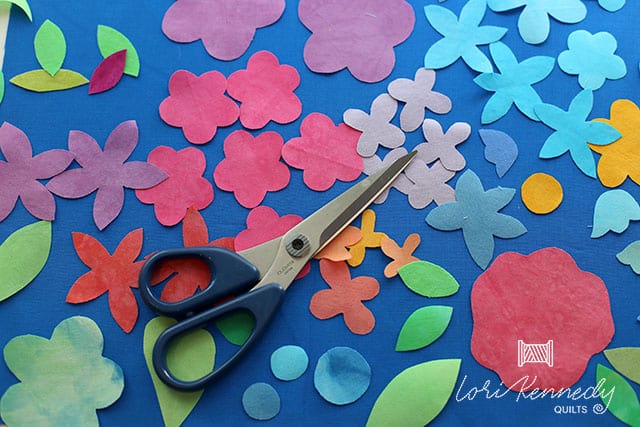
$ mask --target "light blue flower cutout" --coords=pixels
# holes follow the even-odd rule
[[[630,244],[623,250],[616,255],[616,257],[620,263],[630,266],[636,274],[640,275],[640,240],[636,240]]]
[[[640,206],[633,196],[624,190],[620,189],[613,189],[605,192],[598,197],[595,205],[593,217],[593,226],[591,238],[597,238],[601,237],[610,231],[620,234],[627,229],[631,221],[636,221],[640,220]]]
[[[487,0],[489,8],[496,12],[502,12],[512,10],[524,6],[518,21],[518,26],[519,32],[524,41],[530,44],[539,44],[545,42],[549,34],[550,28],[549,16],[563,23],[577,23],[583,20],[586,16],[587,10],[584,4],[579,0]]]
[[[546,78],[552,71],[555,61],[554,57],[540,56],[529,58],[519,63],[509,47],[500,42],[490,44],[490,52],[499,72],[483,73],[475,78],[474,82],[487,91],[495,92],[486,104],[482,112],[481,120],[483,124],[492,123],[505,115],[513,103],[524,114],[531,119],[537,121],[539,120],[534,110],[535,105],[541,104],[542,100],[534,89],[532,85]]]
[[[621,134],[615,128],[604,122],[586,121],[593,107],[593,92],[588,90],[583,90],[573,99],[567,112],[553,105],[547,104],[540,104],[535,107],[535,112],[544,124],[556,131],[547,138],[538,156],[545,159],[558,157],[568,151],[573,161],[583,173],[593,178],[596,176],[596,167],[592,152],[586,143],[597,145],[607,145],[620,138]]]
[[[456,201],[443,204],[433,209],[426,217],[426,221],[430,226],[439,230],[448,231],[462,229],[465,242],[471,256],[478,266],[485,269],[493,257],[494,249],[494,237],[505,238],[514,238],[524,234],[527,230],[523,224],[515,218],[498,212],[512,200],[515,194],[515,189],[498,187],[485,191],[479,178],[472,170],[468,170],[458,178],[455,188]]]
[[[610,12],[615,12],[619,10],[625,5],[626,1],[627,0],[598,0],[599,5],[604,9]]]
[[[462,9],[459,18],[449,10],[441,6],[435,5],[429,5],[424,8],[427,19],[431,26],[444,37],[432,45],[425,55],[425,68],[434,69],[444,68],[455,62],[458,58],[462,58],[469,67],[478,72],[489,72],[493,70],[491,63],[486,56],[477,46],[493,43],[501,39],[507,30],[506,28],[491,26],[479,26],[484,16],[486,9],[486,0],[470,0]]]
[[[578,76],[579,85],[585,89],[596,90],[602,87],[606,79],[616,80],[625,76],[627,71],[624,61],[614,53],[617,48],[617,42],[614,36],[607,32],[600,32],[593,35],[586,30],[578,30],[571,33],[568,38],[568,50],[562,51],[558,57],[558,64],[565,73]]]

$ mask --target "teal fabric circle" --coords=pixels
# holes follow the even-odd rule
[[[338,405],[343,405],[352,403],[359,399],[366,391],[369,387],[371,375],[371,369],[368,363],[360,353],[349,347],[334,347],[323,354],[319,359],[314,372],[314,384],[316,389],[323,398],[329,402]]]
[[[300,377],[307,369],[309,362],[308,356],[304,349],[298,346],[292,345],[286,345],[279,348],[273,352],[270,359],[271,369],[275,377],[284,381],[291,381]]]
[[[257,420],[268,420],[273,418],[279,413],[281,404],[279,395],[275,389],[270,385],[266,383],[254,383],[245,390],[242,397],[242,404],[245,411],[250,418]]]

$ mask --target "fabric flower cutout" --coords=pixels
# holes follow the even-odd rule
[[[423,163],[413,160],[405,170],[406,175],[414,184],[407,190],[408,199],[411,206],[417,209],[422,209],[429,205],[433,200],[438,205],[455,200],[455,191],[446,183],[454,177],[455,172],[447,169],[443,166],[442,161],[437,161],[430,167]]]
[[[321,250],[314,255],[314,259],[327,259],[331,261],[345,261],[351,258],[352,254],[349,252],[348,248],[358,243],[362,237],[362,232],[356,226],[348,226],[334,238]]]
[[[462,58],[469,67],[478,72],[492,72],[491,62],[477,46],[493,43],[501,39],[506,32],[506,28],[491,26],[480,26],[486,10],[486,0],[469,0],[462,9],[459,18],[449,10],[441,6],[433,5],[425,6],[424,10],[428,21],[435,30],[444,37],[432,45],[425,55],[424,64],[425,68],[438,69],[444,68],[454,63],[458,58]]]
[[[182,128],[185,138],[190,142],[196,144],[203,144],[209,142],[215,135],[218,127],[228,126],[237,121],[239,114],[239,108],[232,100],[224,95],[228,84],[225,78],[219,71],[211,71],[197,76],[186,70],[178,70],[170,76],[169,87],[170,96],[161,101],[159,109],[160,117],[169,125]]]
[[[383,159],[376,155],[363,159],[364,173],[369,176],[386,167],[398,159],[408,154],[407,150],[404,148],[397,148],[388,152]],[[386,189],[378,198],[374,200],[374,204],[382,204],[387,198],[391,187],[396,189],[404,194],[408,194],[408,192],[413,185],[413,183],[406,175],[403,170],[393,182],[390,188]],[[417,162],[415,158],[412,162],[413,163]]]
[[[75,281],[67,295],[66,301],[73,304],[84,303],[96,299],[107,292],[111,314],[118,325],[127,333],[131,332],[138,318],[138,305],[131,288],[138,288],[138,277],[144,261],[135,261],[140,254],[143,241],[143,229],[138,229],[127,234],[119,244],[113,254],[109,253],[100,242],[91,236],[83,233],[76,232],[72,233],[74,247],[80,259],[91,270]]]
[[[456,201],[446,203],[435,208],[427,215],[426,222],[432,227],[440,230],[447,231],[462,229],[464,239],[470,254],[477,265],[485,269],[493,257],[494,249],[494,236],[505,239],[518,237],[527,231],[523,224],[515,218],[498,212],[512,200],[515,194],[515,189],[499,187],[485,191],[479,178],[473,171],[467,170],[457,181],[455,189]]]
[[[419,261],[419,259],[412,254],[417,248],[421,241],[421,236],[417,233],[411,233],[405,240],[402,246],[399,246],[395,241],[388,237],[382,238],[380,247],[383,253],[393,260],[384,268],[384,273],[385,277],[390,278],[395,277],[398,273],[398,269],[413,262]]]
[[[214,196],[212,184],[202,176],[206,167],[206,160],[204,154],[198,149],[191,147],[176,152],[172,147],[160,146],[149,152],[148,162],[155,165],[166,173],[168,177],[164,182],[150,189],[136,191],[136,196],[142,203],[153,204],[156,217],[161,224],[167,226],[172,226],[180,222],[185,216],[188,208],[192,206],[198,210],[204,209],[212,203]]]
[[[259,205],[264,199],[267,192],[282,190],[287,186],[290,180],[290,172],[288,167],[280,161],[283,144],[283,139],[278,133],[270,131],[261,134],[254,138],[250,133],[242,130],[232,132],[224,141],[224,153],[225,157],[218,165],[213,174],[216,185],[223,190],[233,192],[238,203],[247,208],[253,208]]]
[[[65,198],[80,198],[96,191],[93,209],[93,217],[97,227],[101,230],[111,223],[119,214],[122,209],[124,201],[124,188],[145,189],[155,186],[166,179],[167,175],[155,165],[139,161],[126,162],[138,143],[138,130],[136,122],[132,120],[120,124],[109,135],[102,151],[96,141],[89,135],[80,131],[70,131],[68,141],[69,151],[73,153],[76,161],[81,167],[67,170],[49,181],[47,187],[52,193]]]
[[[418,145],[415,149],[418,152],[417,157],[422,160],[428,165],[439,159],[445,168],[451,171],[458,171],[463,169],[466,164],[466,159],[457,151],[456,146],[463,142],[470,136],[471,128],[468,123],[460,122],[454,123],[445,133],[438,121],[431,119],[425,119],[422,128],[426,142]]]
[[[614,53],[617,48],[617,42],[614,36],[607,32],[600,32],[592,34],[584,30],[578,30],[571,33],[568,38],[568,49],[560,53],[558,57],[558,64],[565,73],[578,76],[579,85],[585,89],[596,90],[602,87],[606,79],[615,80],[625,77],[627,70],[624,61]]]
[[[122,369],[113,361],[103,356],[104,341],[102,333],[96,323],[87,317],[76,316],[64,320],[57,325],[50,339],[31,334],[14,337],[4,348],[4,356],[7,366],[20,381],[7,389],[0,402],[3,421],[10,425],[21,426],[57,426],[64,425],[87,426],[99,426],[99,420],[95,410],[108,407],[119,399],[124,389],[124,379]]]
[[[394,47],[407,39],[413,30],[415,19],[413,9],[409,3],[403,0],[354,0],[347,2],[332,0],[320,2],[313,0],[300,0],[298,7],[299,20],[313,33],[304,46],[304,61],[312,71],[320,73],[332,73],[347,68],[356,79],[369,83],[381,81],[391,74],[395,62]]]
[[[415,74],[414,80],[404,78],[400,78],[393,81],[388,85],[388,92],[394,99],[406,103],[400,114],[400,125],[401,129],[407,132],[411,132],[419,128],[424,119],[426,109],[438,114],[446,114],[451,110],[452,106],[450,98],[443,94],[432,90],[436,79],[436,71],[424,68],[419,68]]]
[[[220,0],[216,1],[200,0],[177,0],[165,13],[162,23],[162,31],[171,40],[181,43],[188,43],[201,39],[207,52],[214,58],[227,61],[239,58],[248,48],[255,34],[256,29],[270,25],[278,21],[285,9],[285,0]]]
[[[33,157],[31,144],[26,134],[16,127],[4,121],[0,129],[0,149],[7,162],[0,160],[0,221],[4,220],[13,210],[19,197],[26,208],[33,216],[39,219],[50,221],[54,220],[55,214],[55,200],[47,188],[37,180],[50,178],[64,171],[73,162],[73,154],[64,150],[49,150]]]
[[[371,312],[362,302],[373,299],[379,292],[379,284],[375,278],[362,276],[352,279],[346,262],[333,262],[325,259],[319,261],[321,275],[330,288],[318,291],[313,296],[310,303],[310,311],[318,319],[325,320],[342,314],[345,324],[353,334],[364,335],[370,333],[375,325],[375,318]]]
[[[610,119],[595,119],[595,121],[606,123],[614,127],[622,136],[616,141],[607,145],[588,145],[591,149],[601,155],[597,166],[597,175],[602,184],[608,187],[616,187],[622,184],[628,177],[640,186],[640,109],[632,101],[623,99],[614,101],[610,110]]]
[[[375,231],[375,224],[376,218],[375,211],[371,209],[366,209],[361,216],[361,239],[348,248],[352,257],[348,260],[348,264],[353,267],[359,266],[364,260],[367,248],[377,248],[381,246],[381,240],[386,237],[386,233]]]
[[[604,9],[610,12],[615,12],[619,10],[625,5],[626,1],[627,0],[598,0],[599,5]]]
[[[483,73],[475,78],[474,82],[487,91],[495,92],[484,107],[481,119],[483,124],[492,123],[505,115],[513,104],[530,119],[537,121],[539,120],[534,110],[535,105],[542,103],[541,98],[531,86],[541,81],[547,77],[553,69],[555,61],[553,57],[541,56],[531,57],[519,63],[511,50],[504,43],[498,42],[490,45],[490,52],[499,72]]]
[[[548,137],[540,151],[539,157],[545,159],[557,157],[568,151],[577,167],[586,175],[595,178],[596,174],[595,161],[587,143],[594,145],[606,145],[620,138],[621,134],[614,128],[606,123],[586,120],[593,107],[593,93],[588,90],[582,90],[572,101],[567,112],[553,105],[547,104],[540,104],[535,107],[535,112],[543,123],[556,131]]]
[[[266,51],[261,51],[256,53],[249,59],[246,70],[239,70],[230,75],[227,82],[227,93],[241,103],[239,111],[240,122],[248,129],[259,129],[265,126],[270,120],[282,124],[291,123],[300,116],[302,109],[301,102],[294,92],[300,82],[298,71],[290,65],[281,65],[273,53]]]
[[[286,163],[295,168],[303,170],[303,180],[306,185],[313,190],[320,191],[328,190],[337,180],[349,182],[357,179],[362,172],[363,168],[362,158],[357,153],[357,146],[360,133],[344,124],[335,126],[330,118],[320,113],[312,113],[303,120],[300,129],[301,137],[291,139],[284,146],[282,150],[282,156]]]
[[[549,16],[560,22],[573,24],[581,21],[586,17],[587,11],[586,7],[581,0],[486,0],[490,9],[496,12],[501,12],[513,10],[524,6],[518,21],[518,27],[520,35],[526,43],[533,44],[538,44],[543,43],[547,39],[550,29],[550,25]]]

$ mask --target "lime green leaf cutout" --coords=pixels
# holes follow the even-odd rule
[[[173,319],[164,317],[156,317],[147,324],[144,331],[143,350],[146,362],[157,396],[165,426],[170,427],[179,427],[192,411],[202,395],[203,390],[192,392],[185,392],[172,389],[159,379],[152,364],[152,355],[155,342],[161,333],[170,326],[177,322]],[[198,379],[212,371],[214,365],[216,350],[215,342],[210,333],[202,329],[198,329],[178,337],[173,341],[167,354],[167,363],[170,370],[177,378],[187,381]]]
[[[608,349],[604,351],[605,356],[614,368],[629,379],[639,384],[640,384],[640,347],[622,347],[620,348]]]
[[[59,71],[64,61],[66,54],[66,43],[65,38],[60,28],[54,23],[47,19],[40,27],[37,32],[34,39],[34,45],[36,57],[42,68],[53,77]]]
[[[29,5],[27,1],[28,0],[0,0],[1,3],[10,3],[15,5],[22,9],[29,19],[31,22],[32,20],[32,13]]]
[[[423,363],[407,368],[390,381],[378,397],[371,411],[366,427],[377,427],[400,426],[407,427],[422,427],[432,421],[443,409],[451,396],[459,374],[461,359],[443,359]]]
[[[607,410],[619,420],[631,426],[640,426],[640,404],[637,396],[630,384],[619,374],[603,365],[598,364],[596,371],[596,379],[600,392],[600,398]]]
[[[33,70],[15,76],[9,81],[13,84],[27,90],[38,92],[46,92],[70,89],[87,84],[89,80],[79,73],[71,70],[61,69],[53,76],[49,75],[45,70]]]
[[[124,71],[125,74],[135,77],[139,76],[140,64],[139,57],[135,48],[128,38],[114,28],[103,25],[98,25],[97,33],[97,37],[99,49],[104,59],[116,52],[123,50],[127,51],[126,61]]]
[[[51,221],[40,221],[21,228],[10,235],[0,246],[0,301],[7,299],[28,285],[42,270],[49,256],[51,241]]]
[[[441,267],[435,264],[425,261],[415,261],[399,268],[398,272],[404,284],[412,291],[420,295],[428,297],[445,297],[455,294],[459,288],[459,284],[451,274]]]
[[[402,327],[397,340],[395,351],[410,351],[419,349],[428,346],[439,338],[447,328],[452,316],[453,308],[448,306],[436,306],[420,307],[409,316]]]
[[[5,89],[5,81],[4,74],[1,69],[0,72],[0,103],[1,103],[4,97]]]
[[[215,324],[227,341],[235,345],[242,346],[252,333],[254,326],[254,319],[250,312],[243,310],[239,310],[227,314],[215,321]]]

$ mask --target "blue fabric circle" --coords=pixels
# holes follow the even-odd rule
[[[242,404],[245,411],[250,418],[257,420],[268,420],[273,418],[280,412],[280,397],[276,390],[270,385],[266,383],[254,383],[245,390],[242,397]]]
[[[349,347],[334,347],[326,352],[319,358],[314,375],[314,384],[316,389],[323,398],[329,402],[338,405],[343,405],[352,403],[359,399],[366,391],[369,387],[371,375],[371,369],[368,363],[360,353]]]
[[[308,366],[309,360],[308,356],[304,349],[298,346],[292,345],[287,345],[279,348],[272,353],[270,361],[271,365],[271,369],[275,377],[284,381],[291,381],[300,377],[306,370]]]

